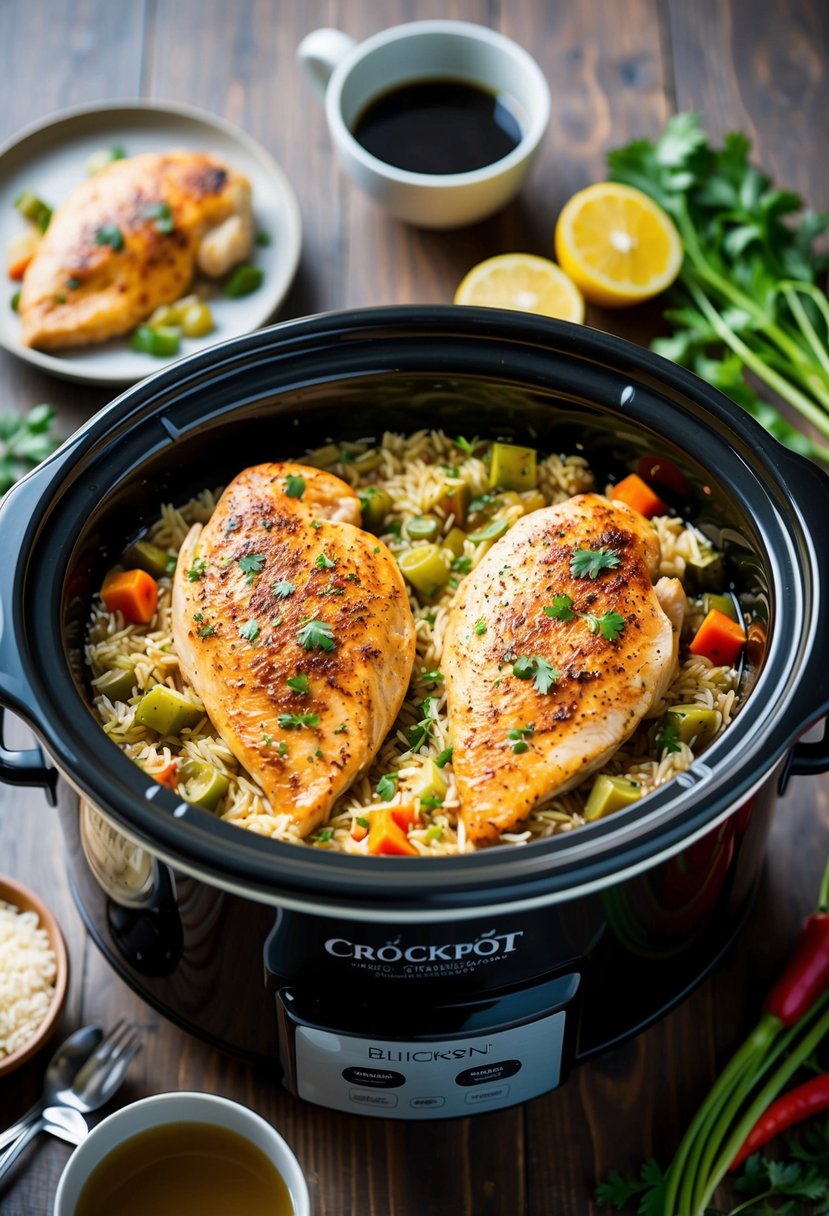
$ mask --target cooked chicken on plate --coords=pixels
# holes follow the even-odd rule
[[[208,154],[182,151],[120,159],[76,187],[56,211],[24,275],[19,304],[22,343],[28,346],[48,350],[88,345],[127,333],[160,306],[181,298],[190,286],[196,269],[210,276],[221,276],[248,255],[252,242],[251,188],[247,179]]]
[[[539,803],[574,786],[604,764],[661,698],[676,669],[679,638],[686,602],[680,581],[663,577],[654,585],[660,547],[654,528],[643,516],[602,496],[587,493],[522,517],[492,548],[465,581],[450,614],[443,655],[453,761],[467,836],[475,843],[490,843],[519,825]]]
[[[174,640],[184,674],[203,701],[209,717],[240,763],[261,785],[275,813],[288,812],[302,837],[311,832],[326,818],[334,801],[371,762],[397,715],[408,686],[415,654],[415,628],[402,577],[389,549],[360,528],[360,503],[356,493],[334,474],[294,463],[269,463],[246,469],[227,487],[207,525],[192,527],[180,552],[173,589]]]

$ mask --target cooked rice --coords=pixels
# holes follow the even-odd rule
[[[47,1016],[54,995],[57,964],[46,931],[40,926],[37,914],[0,900],[0,1060],[20,1049],[31,1039]]]
[[[367,846],[350,835],[355,819],[380,802],[375,786],[384,773],[397,773],[399,789],[391,802],[402,803],[425,765],[449,745],[445,692],[441,684],[425,681],[422,674],[440,667],[444,635],[456,590],[449,585],[425,606],[409,595],[416,626],[416,657],[411,684],[397,720],[369,770],[336,801],[323,834],[302,842],[288,812],[276,812],[206,719],[178,739],[162,740],[135,721],[135,710],[142,694],[159,682],[169,685],[203,710],[202,701],[183,680],[173,645],[170,578],[160,578],[159,605],[152,627],[125,625],[120,614],[109,614],[99,601],[93,610],[85,654],[95,682],[114,668],[134,667],[137,692],[126,704],[95,696],[95,710],[108,736],[151,776],[158,776],[177,756],[210,762],[231,780],[218,811],[223,819],[262,835],[335,851],[363,854]],[[464,455],[443,432],[421,431],[410,436],[386,433],[379,448],[380,462],[368,475],[360,475],[353,462],[334,464],[330,469],[353,486],[384,485],[395,503],[389,530],[381,537],[394,554],[408,547],[399,538],[400,527],[412,516],[427,513],[443,488],[446,464],[457,467],[476,495],[486,491],[488,471],[483,459]],[[700,704],[718,713],[718,733],[728,725],[739,704],[736,671],[689,654],[683,646],[677,674],[666,695],[602,771],[632,778],[647,794],[689,767],[695,757],[687,744],[660,759],[655,757],[655,721],[671,704]],[[441,807],[423,812],[421,827],[408,837],[422,855],[449,855],[473,851],[460,819],[457,789],[450,762],[442,769],[448,787]],[[536,808],[520,830],[501,836],[503,844],[520,844],[566,832],[583,824],[584,805],[591,781]],[[668,516],[653,520],[661,545],[660,575],[684,577],[687,562],[699,558],[709,544],[694,527]],[[595,488],[594,478],[584,457],[551,455],[539,464],[538,487],[549,505]],[[219,494],[206,491],[183,506],[164,505],[147,538],[162,548],[177,551],[192,523],[208,521]],[[405,730],[422,718],[421,703],[430,696],[431,734],[417,755],[411,751]],[[465,551],[475,566],[488,547],[467,542]],[[701,603],[691,600],[691,627],[701,620]],[[517,505],[511,510],[517,520],[523,509]],[[454,522],[450,516],[443,527],[446,534]]]

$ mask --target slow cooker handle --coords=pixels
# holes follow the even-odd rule
[[[38,786],[43,787],[50,805],[56,805],[56,792],[57,770],[45,762],[42,750],[39,746],[24,750],[12,750],[5,747],[3,731],[4,709],[0,705],[0,781],[14,786]]]

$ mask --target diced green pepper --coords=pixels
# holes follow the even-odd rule
[[[26,190],[15,200],[15,207],[22,217],[33,222],[41,232],[45,232],[48,227],[52,214],[52,208],[31,191]]]
[[[181,764],[178,792],[185,801],[213,812],[229,787],[229,778],[207,762],[190,759]]]
[[[422,800],[431,798],[442,800],[445,796],[448,786],[447,780],[442,772],[433,759],[428,759],[411,788],[411,793]]]
[[[230,298],[239,298],[250,294],[257,290],[262,284],[264,277],[262,270],[249,264],[243,264],[236,267],[225,285],[224,294]]]
[[[674,728],[680,741],[696,749],[703,747],[715,737],[719,724],[717,711],[704,706],[690,704],[686,705],[674,705],[666,713],[666,723]]]
[[[353,462],[353,466],[358,473],[366,473],[374,471],[382,464],[383,457],[381,452],[375,448],[357,455]]]
[[[392,497],[385,488],[370,486],[358,490],[358,496],[361,504],[362,520],[364,527],[373,531],[379,529],[393,506]]]
[[[434,508],[443,513],[444,517],[453,516],[456,524],[464,525],[466,521],[471,496],[469,484],[463,479],[450,478],[445,482],[442,492],[434,504]]]
[[[493,520],[480,529],[474,532],[469,534],[468,538],[472,543],[477,544],[496,540],[505,534],[510,525],[509,520],[502,518],[498,518]]]
[[[327,468],[337,463],[340,457],[340,450],[335,444],[327,444],[310,452],[304,457],[302,462],[313,467]]]
[[[157,357],[169,357],[179,352],[181,331],[176,327],[160,326],[156,328],[146,325],[141,325],[134,332],[131,339],[131,348],[135,351]]]
[[[126,568],[141,568],[155,578],[172,575],[175,570],[177,556],[146,540],[142,539],[133,543],[123,554],[122,561]]]
[[[466,534],[461,528],[453,527],[447,534],[443,541],[443,547],[448,548],[456,558],[463,555],[464,551],[464,545],[466,538]]]
[[[507,490],[525,491],[535,488],[537,484],[537,455],[534,449],[499,442],[495,442],[492,447],[489,480],[490,489],[498,486]]]
[[[93,686],[97,694],[105,695],[111,702],[119,701],[126,702],[131,695],[136,684],[135,673],[133,667],[125,668],[117,667],[108,671],[99,679],[94,682]]]
[[[413,540],[433,541],[438,535],[440,527],[439,521],[435,517],[426,515],[427,516],[415,516],[407,522],[405,529],[409,538]]]
[[[703,596],[703,610],[706,615],[712,610],[718,610],[734,621],[739,621],[740,617],[733,597],[727,594],[705,593]]]
[[[401,571],[408,582],[417,590],[429,597],[448,583],[450,571],[448,558],[436,544],[422,544],[400,555],[398,562]]]
[[[725,580],[724,563],[721,555],[713,550],[707,550],[703,549],[698,560],[689,560],[686,565],[683,583],[688,594],[699,594],[703,592],[716,592],[721,589]]]
[[[641,787],[637,783],[626,778],[602,774],[595,780],[584,808],[584,816],[587,821],[596,820],[632,804],[642,797]]]
[[[138,723],[156,730],[162,736],[179,734],[181,730],[187,727],[192,728],[200,722],[204,714],[180,693],[164,685],[157,685],[143,695],[136,710],[135,719]]]
[[[12,310],[16,312],[19,310],[19,304],[22,291],[18,290],[11,295],[9,303]]]

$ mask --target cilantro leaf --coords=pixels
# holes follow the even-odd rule
[[[319,724],[320,718],[318,714],[314,713],[301,714],[283,713],[277,716],[277,722],[280,728],[285,729],[297,729],[303,727],[313,728]]]
[[[533,687],[539,692],[545,694],[549,692],[551,688],[560,678],[561,672],[550,664],[542,656],[518,656],[513,663],[513,674],[518,678],[524,680],[533,679]]]
[[[316,567],[323,570],[332,569],[337,565],[336,561],[331,559],[323,551],[316,557],[315,564]]]
[[[443,749],[435,759],[435,763],[438,768],[443,768],[451,761],[453,754],[453,748],[450,744],[447,748]]]
[[[323,843],[329,842],[332,838],[334,834],[334,829],[331,827],[325,827],[315,834],[311,836],[311,840]]]
[[[50,431],[55,415],[50,406],[41,403],[22,416],[9,411],[0,413],[0,496],[33,467],[47,457],[57,447],[57,441],[51,437]]]
[[[203,558],[195,557],[192,564],[186,571],[186,576],[189,582],[199,581],[205,574],[207,569],[207,561]]]
[[[287,497],[301,499],[306,487],[305,479],[301,476],[297,475],[289,475],[286,479],[284,485],[284,490]]]
[[[287,678],[286,683],[289,688],[298,693],[303,695],[309,692],[309,677],[303,673],[297,676]]]
[[[271,590],[274,595],[279,598],[287,598],[295,593],[296,587],[294,583],[286,580],[281,580],[271,584]]]
[[[199,638],[204,638],[215,635],[216,631],[216,625],[204,625],[199,629],[198,634]]]
[[[335,647],[335,641],[332,629],[322,621],[312,619],[302,625],[297,634],[297,641],[307,650],[320,649],[326,651],[332,651]]]
[[[603,569],[613,569],[619,566],[621,560],[618,553],[610,549],[603,547],[595,550],[587,549],[578,549],[571,555],[570,568],[574,577],[595,579]]]
[[[596,634],[600,633],[608,641],[615,642],[625,627],[626,621],[624,617],[614,612],[607,612],[601,616],[585,613],[577,614],[587,622],[592,633]]]
[[[247,640],[254,645],[260,633],[259,624],[255,618],[250,618],[239,630],[240,636]]]
[[[462,451],[468,456],[472,455],[476,444],[478,443],[478,436],[474,437],[472,440],[468,440],[462,436],[457,436],[454,441],[455,446]]]
[[[155,221],[154,225],[157,230],[164,234],[172,233],[174,226],[172,211],[168,203],[162,201],[157,203],[146,206],[143,210],[143,215],[147,218]]]
[[[571,597],[565,594],[558,594],[553,597],[551,605],[545,607],[544,612],[546,616],[566,622],[572,620],[576,614],[573,612],[573,601]]]
[[[242,572],[246,574],[246,581],[249,586],[254,583],[257,574],[262,570],[265,563],[265,554],[248,554],[238,559],[238,564]]]
[[[396,794],[398,783],[398,776],[395,772],[381,776],[376,788],[376,793],[382,801],[390,801]]]
[[[105,223],[99,227],[94,238],[95,244],[103,246],[104,245],[110,246],[115,252],[121,251],[124,247],[125,242],[122,231],[117,225],[110,223]]]
[[[656,744],[657,752],[660,757],[664,754],[673,754],[681,750],[681,745],[678,733],[675,727],[671,723],[666,723],[657,737]]]
[[[517,657],[513,665],[513,674],[518,678],[523,680],[532,678],[535,671],[535,665],[533,659],[526,656]]]

